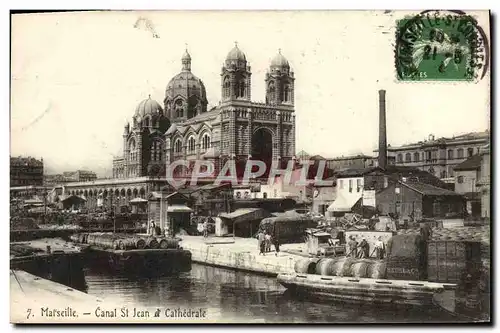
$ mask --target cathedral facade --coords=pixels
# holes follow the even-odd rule
[[[177,160],[185,160],[189,161],[206,160],[213,161],[217,169],[229,160],[234,160],[239,174],[243,172],[246,161],[250,159],[264,161],[269,167],[273,161],[279,161],[282,166],[295,157],[294,73],[289,63],[280,51],[272,60],[265,76],[266,103],[252,102],[251,69],[244,53],[236,46],[228,53],[221,69],[221,100],[218,105],[209,110],[204,83],[191,72],[191,57],[187,50],[181,58],[182,66],[181,72],[174,76],[167,85],[163,105],[149,98],[138,104],[131,124],[125,124],[123,136],[123,156],[113,160],[113,178],[152,177],[165,177],[166,166]],[[183,171],[187,176],[189,169]]]

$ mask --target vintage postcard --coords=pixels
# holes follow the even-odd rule
[[[490,201],[490,70],[491,44],[490,11],[432,10],[381,11],[110,11],[11,13],[10,288],[10,323],[335,323],[490,323]]]

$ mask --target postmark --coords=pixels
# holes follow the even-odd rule
[[[488,71],[489,59],[489,46],[487,37],[484,31],[473,17],[461,11],[446,11],[428,10],[411,17],[404,18],[398,21],[396,30],[395,63],[398,80],[403,81],[477,81],[482,79]]]

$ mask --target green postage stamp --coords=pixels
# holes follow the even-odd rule
[[[398,79],[402,81],[476,81],[482,79],[486,73],[489,62],[489,48],[486,34],[474,18],[461,11],[446,11],[428,10],[414,16],[406,17],[396,22],[396,68]]]

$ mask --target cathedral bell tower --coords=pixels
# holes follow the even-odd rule
[[[237,99],[251,101],[251,67],[247,63],[245,54],[239,49],[237,43],[235,43],[235,47],[229,52],[222,67],[221,74],[222,101],[234,100]]]
[[[290,68],[289,61],[281,54],[281,50],[279,50],[278,54],[272,59],[270,67],[266,75],[265,84],[266,82],[266,103],[275,105],[284,104],[294,105],[294,72]]]

